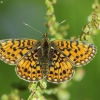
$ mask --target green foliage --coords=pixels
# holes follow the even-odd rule
[[[45,8],[44,1],[39,1],[39,2],[35,0],[33,1],[24,1],[24,2],[19,0],[17,1],[13,1],[9,0],[0,4],[0,22],[1,20],[0,27],[0,38],[20,38],[24,37],[29,38],[27,37],[32,38],[32,34],[34,38],[38,38],[39,40],[41,35],[33,33],[31,34],[31,29],[23,25],[22,22],[28,22],[28,24],[34,27],[38,26],[36,28],[43,31],[47,29],[44,29],[45,25],[40,24],[46,22],[46,25],[49,31],[51,39],[62,39],[70,37],[74,40],[76,39],[88,41],[93,42],[93,40],[96,41],[97,47],[99,44],[99,34],[96,36],[99,32],[100,24],[100,6],[96,0],[95,1],[92,6],[93,10],[91,14],[90,15],[91,9],[91,5],[93,1],[89,0],[90,1],[85,0],[80,2],[79,0],[72,1],[58,0],[59,1],[53,0],[45,0],[46,7]],[[18,90],[14,89],[9,95],[10,87],[10,86],[13,82],[17,82],[21,80],[15,74],[14,69],[11,70],[11,67],[7,65],[0,62],[1,69],[0,76],[0,82],[1,80],[0,86],[0,90],[1,100],[11,100],[10,97],[15,99],[12,100],[19,100],[21,100],[18,98],[24,98],[24,100],[26,100],[27,97],[28,99],[29,100],[37,100],[38,97],[41,100],[93,100],[99,100],[100,98],[98,94],[100,91],[98,88],[100,86],[99,84],[100,80],[99,78],[100,74],[100,70],[99,63],[100,65],[99,56],[99,52],[95,59],[91,62],[91,64],[86,65],[87,67],[86,66],[85,70],[82,68],[75,69],[77,70],[73,80],[69,81],[70,82],[58,84],[48,83],[44,80],[41,81],[37,83],[30,83],[29,87],[29,91],[24,90],[25,92]],[[65,23],[60,24],[64,19],[66,19]],[[46,13],[46,21],[43,19],[45,15],[45,11]],[[81,34],[78,33],[80,33],[82,26],[83,28]],[[87,16],[88,18],[88,24],[86,21]],[[4,94],[9,94],[7,95]]]

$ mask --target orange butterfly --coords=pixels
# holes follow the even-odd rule
[[[94,57],[96,53],[97,49],[95,45],[85,42],[79,41],[63,40],[59,40],[49,41],[46,32],[43,37],[42,41],[40,41],[33,39],[11,39],[1,40],[0,43],[0,59],[6,63],[8,64],[15,65],[16,65],[16,67],[15,69],[18,76],[23,79],[30,82],[35,82],[40,80],[44,78],[51,82],[58,83],[63,82],[69,80],[73,77],[74,71],[74,67],[72,66],[82,66],[90,62]]]

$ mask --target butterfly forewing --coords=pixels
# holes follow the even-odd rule
[[[71,63],[73,64],[71,65],[78,66],[82,66],[88,63],[92,60],[96,53],[96,46],[95,46],[92,44],[86,42],[78,41],[60,40],[61,41],[57,40],[55,40],[51,42],[51,45],[64,55],[69,61]]]
[[[27,52],[28,52],[33,48],[37,47],[39,43],[39,41],[32,39],[7,39],[5,40],[1,40],[0,43],[0,59],[9,64],[14,64],[18,63],[18,62],[21,58],[27,54]]]

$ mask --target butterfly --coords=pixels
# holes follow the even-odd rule
[[[15,69],[16,73],[18,76],[20,78],[30,82],[36,82],[44,78],[48,81],[50,82],[57,83],[63,82],[69,80],[73,77],[75,71],[74,67],[76,66],[76,67],[85,65],[91,61],[94,57],[96,53],[97,49],[95,45],[87,42],[82,41],[60,40],[56,40],[50,41],[46,32],[43,36],[43,38],[41,41],[33,39],[23,39],[25,38],[19,39],[10,39],[0,40],[0,59],[6,63],[12,65],[16,65]]]

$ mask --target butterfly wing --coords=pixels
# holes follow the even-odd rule
[[[46,77],[47,80],[51,82],[58,83],[69,80],[71,79],[74,73],[74,69],[71,64],[65,56],[64,58],[64,55],[60,53],[60,52],[53,48],[51,48],[49,56],[49,68],[48,73]]]
[[[66,40],[68,41],[64,40],[55,40],[51,42],[51,46],[52,46],[64,55],[64,57],[65,57],[73,64],[71,65],[78,66],[82,66],[90,62],[94,57],[96,53],[97,49],[95,45],[85,42],[79,41],[72,41]]]
[[[12,65],[16,64],[21,60],[23,56],[27,55],[28,52],[33,48],[35,48],[39,46],[40,44],[40,42],[36,40],[32,39],[7,39],[5,40],[0,40],[0,59],[4,61],[5,63],[12,64]]]
[[[39,48],[34,50],[33,50],[30,52],[20,60],[15,69],[18,76],[23,79],[30,82],[33,81],[38,81],[42,79],[43,78],[42,69],[40,68],[42,68],[41,64],[42,66],[41,62],[40,58],[41,59],[40,57],[42,57],[42,53],[41,48]]]

